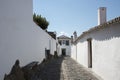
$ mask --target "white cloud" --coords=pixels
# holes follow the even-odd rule
[[[58,32],[58,36],[65,35],[65,36],[69,36],[69,34],[63,31],[62,30],[59,34]]]

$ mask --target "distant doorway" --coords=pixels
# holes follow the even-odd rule
[[[88,68],[92,68],[92,39],[90,37],[88,40],[87,38],[88,44]]]
[[[66,49],[63,48],[62,51],[62,55],[65,56],[66,56]]]

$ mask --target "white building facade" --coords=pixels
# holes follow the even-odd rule
[[[120,45],[120,17],[118,17],[110,21],[106,22],[103,24],[97,26],[88,30],[88,31],[83,32],[74,42],[71,47],[71,57],[81,64],[88,68],[92,68],[91,69],[105,80],[120,80],[120,53],[119,55],[120,51],[119,47]]]
[[[58,40],[59,45],[58,54],[60,55],[67,56],[71,56],[71,38],[68,37],[64,35],[62,35],[57,38]]]
[[[33,22],[33,0],[0,0],[0,80],[4,80],[3,79],[5,73],[9,73],[12,66],[16,60],[17,59],[21,60],[20,61],[20,65],[23,66],[33,61],[37,61],[41,62],[45,56],[45,49],[50,49],[51,52],[49,53],[54,54],[54,51],[56,51],[56,40],[52,38],[49,34],[44,31]]]

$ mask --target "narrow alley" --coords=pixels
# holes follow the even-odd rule
[[[71,58],[69,57],[59,57],[61,58],[51,60],[41,71],[39,75],[41,79],[42,80],[100,80],[102,79],[98,79],[98,76],[96,77],[93,72],[85,68],[81,65],[79,64]]]

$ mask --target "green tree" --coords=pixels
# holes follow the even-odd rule
[[[46,30],[48,28],[49,22],[45,19],[47,18],[40,16],[42,15],[36,15],[34,12],[33,17],[33,21],[40,27],[44,30]]]

